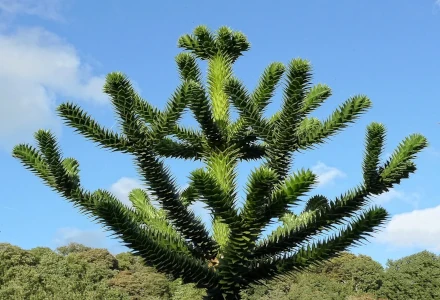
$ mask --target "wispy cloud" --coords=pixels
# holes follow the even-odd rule
[[[71,242],[75,242],[83,244],[90,247],[99,248],[107,248],[111,253],[115,254],[130,250],[124,246],[120,238],[114,237],[110,239],[106,236],[110,236],[110,233],[106,233],[104,229],[98,230],[82,230],[75,228],[68,227],[66,228],[61,228],[57,231],[53,241],[57,247],[60,246],[65,245]],[[136,188],[142,188],[142,185],[140,181],[134,178],[126,177],[122,177],[110,186],[109,191],[113,194],[123,203],[130,207],[133,205],[129,200],[128,196],[131,191]]]
[[[60,0],[0,0],[0,12],[4,15],[9,16],[22,15],[26,15],[37,16],[41,18],[46,19],[57,21],[63,21],[64,19],[62,16],[61,11],[66,1]]]
[[[392,217],[391,221],[386,225],[385,229],[376,235],[377,241],[398,248],[406,248],[415,247],[423,249],[431,249],[431,251],[440,251],[440,204],[439,206],[420,210],[416,210],[406,213],[398,214]]]
[[[397,200],[409,204],[415,209],[417,209],[420,202],[420,200],[421,196],[417,193],[412,193],[408,194],[401,190],[397,190],[393,188],[392,187],[389,191],[378,196],[373,197],[375,203],[381,205]]]
[[[54,112],[55,101],[58,96],[67,97],[75,99],[88,100],[103,104],[108,102],[108,98],[102,91],[105,76],[96,76],[92,74],[91,67],[81,61],[74,47],[68,44],[57,36],[41,28],[26,28],[7,34],[0,34],[0,47],[1,51],[0,66],[0,148],[8,149],[14,144],[28,140],[37,129],[42,128],[52,129],[56,131],[60,131],[60,123]]]
[[[2,206],[3,209],[14,211],[19,211],[17,209],[7,206]]]
[[[328,166],[321,162],[319,162],[311,168],[312,172],[316,174],[318,177],[318,186],[321,187],[326,185],[333,184],[336,179],[346,177],[346,174],[340,170],[334,167]]]
[[[63,246],[68,244],[74,242],[82,244],[86,246],[97,248],[105,248],[106,246],[107,238],[105,232],[101,230],[82,230],[77,228],[69,227],[59,228],[55,234],[53,241],[56,247]]]
[[[110,190],[121,202],[129,206],[133,205],[132,204],[129,200],[129,194],[133,189],[138,188],[142,188],[142,185],[140,181],[134,178],[123,177],[118,180],[118,181],[111,185]]]

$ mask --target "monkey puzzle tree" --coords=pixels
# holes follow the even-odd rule
[[[244,34],[222,27],[214,34],[203,26],[198,26],[192,35],[183,35],[177,44],[186,51],[175,57],[182,82],[161,111],[139,96],[123,73],[112,73],[107,76],[104,91],[108,94],[117,113],[122,130],[119,134],[103,128],[78,106],[71,103],[60,104],[57,111],[67,124],[89,139],[108,149],[132,154],[148,190],[135,189],[129,195],[134,207],[124,206],[114,195],[104,190],[89,192],[80,185],[78,162],[72,158],[63,158],[53,134],[40,129],[35,135],[39,150],[25,143],[14,148],[13,155],[52,188],[115,233],[149,265],[207,290],[208,299],[238,299],[241,290],[250,285],[297,272],[336,256],[348,247],[364,239],[388,219],[387,211],[380,207],[365,208],[371,196],[383,193],[416,170],[413,160],[416,154],[427,145],[426,139],[416,133],[402,141],[388,161],[382,164],[380,160],[385,138],[385,127],[375,122],[367,127],[365,155],[363,165],[363,183],[331,201],[321,195],[310,197],[300,215],[291,210],[316,183],[316,176],[309,170],[289,171],[294,152],[312,148],[347,126],[371,106],[370,100],[362,95],[352,97],[345,102],[324,122],[308,115],[331,95],[331,89],[325,85],[311,85],[311,67],[308,61],[294,58],[287,66],[274,62],[265,69],[255,90],[251,94],[233,74],[232,65],[250,46]],[[202,161],[206,166],[191,172],[189,187],[179,190],[162,158],[176,158]],[[261,159],[263,163],[250,174],[243,206],[238,210],[237,168],[238,162]],[[203,201],[212,213],[212,232],[208,231],[202,222],[188,206],[195,200]],[[285,81],[281,110],[270,117],[265,115],[265,110],[284,75]],[[178,122],[186,108],[190,109],[200,125],[198,129],[185,128]],[[272,234],[262,236],[263,229],[277,219],[283,222]],[[205,84],[196,59],[206,60],[208,70]],[[340,225],[346,225],[328,238],[313,242],[314,238],[335,229]],[[230,116],[232,105],[239,112],[239,118],[232,120]],[[151,195],[161,204],[159,209],[151,205]]]

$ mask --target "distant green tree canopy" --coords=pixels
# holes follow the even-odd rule
[[[440,256],[427,251],[423,251],[416,254],[405,257],[394,261],[390,259],[387,263],[387,272],[385,273],[383,285],[379,294],[391,300],[413,300],[440,299]]]
[[[170,278],[145,265],[141,257],[125,252],[114,256],[105,249],[96,249],[73,243],[59,248],[54,251],[46,247],[39,247],[27,250],[5,243],[0,243],[0,299],[65,300],[85,299],[120,300],[163,299],[168,300],[201,300],[206,294],[205,290],[196,288],[194,284],[184,284],[181,279]],[[263,285],[252,286],[241,293],[241,298],[247,300],[267,300],[271,299],[282,300],[396,300],[429,300],[440,299],[440,256],[425,251],[394,261],[389,261],[385,269],[377,262],[365,255],[356,255],[346,252],[328,262],[321,267],[315,268],[284,281],[268,281]]]

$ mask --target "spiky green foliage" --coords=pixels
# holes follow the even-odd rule
[[[118,117],[122,132],[116,133],[102,127],[76,105],[68,102],[59,106],[58,112],[69,126],[104,148],[132,154],[147,189],[135,189],[129,195],[134,207],[123,206],[110,192],[99,190],[91,193],[82,187],[79,178],[79,163],[72,158],[64,159],[53,135],[43,129],[35,134],[39,149],[26,145],[17,145],[12,154],[52,188],[113,232],[149,264],[164,272],[206,289],[209,299],[239,299],[240,291],[250,285],[272,278],[281,278],[323,262],[365,239],[388,219],[388,214],[382,207],[368,207],[370,197],[385,192],[415,171],[414,158],[428,143],[422,135],[414,134],[404,140],[385,164],[380,161],[384,145],[385,127],[375,122],[367,127],[365,157],[363,164],[363,183],[332,201],[321,195],[311,196],[300,215],[292,211],[312,189],[318,178],[309,170],[291,171],[290,164],[296,151],[313,148],[353,122],[371,106],[371,101],[364,95],[350,97],[323,122],[309,115],[331,95],[331,89],[324,84],[311,85],[312,71],[309,61],[296,58],[286,65],[274,62],[266,68],[255,90],[251,93],[233,73],[232,64],[250,47],[244,35],[222,26],[215,34],[201,25],[193,33],[179,38],[179,46],[188,51],[177,55],[176,60],[182,83],[172,95],[164,110],[159,110],[138,95],[127,78],[122,73],[110,73],[103,90],[109,95]],[[180,190],[162,159],[168,157],[203,161],[206,167],[192,171],[188,187]],[[263,159],[263,164],[249,175],[244,206],[238,210],[237,164],[241,161]],[[188,206],[195,201],[202,201],[212,213],[212,234]],[[281,110],[272,116],[265,116],[265,111],[284,75],[285,77]],[[191,130],[179,124],[182,114],[188,108],[201,127]],[[207,83],[203,82],[197,59],[207,60],[208,64]],[[282,221],[280,226],[265,237],[262,231],[275,219]],[[238,111],[239,116],[234,122],[230,117],[231,105]],[[151,196],[161,205],[158,209],[152,205]]]

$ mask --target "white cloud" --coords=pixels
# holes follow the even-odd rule
[[[416,193],[414,193],[408,194],[403,191],[394,189],[395,188],[390,188],[389,191],[378,196],[372,197],[373,201],[377,204],[382,205],[391,201],[398,200],[409,204],[413,206],[413,208],[417,208],[420,201],[420,195]]]
[[[77,228],[67,227],[58,229],[53,240],[56,247],[63,246],[73,242],[82,244],[86,246],[97,248],[105,248],[107,239],[105,232],[101,230],[81,230]]]
[[[0,0],[0,11],[3,15],[7,16],[24,15],[28,15],[37,16],[41,18],[59,21],[63,20],[60,12],[64,1],[60,0]]]
[[[338,178],[342,178],[346,177],[346,174],[337,168],[328,166],[321,162],[318,162],[316,165],[311,168],[312,172],[316,174],[318,177],[318,186],[322,186],[334,183],[334,181]]]
[[[3,209],[5,209],[13,211],[17,211],[18,213],[18,210],[12,207],[6,206],[2,206]]]
[[[392,246],[401,248],[414,247],[439,251],[440,251],[440,205],[436,207],[419,210],[417,210],[407,213],[398,214],[392,217],[391,221],[386,225],[385,229],[376,235],[378,242],[388,244]]]
[[[123,177],[118,180],[118,181],[111,185],[110,190],[110,192],[114,194],[121,202],[129,206],[133,205],[130,203],[128,196],[131,191],[136,188],[142,188],[142,185],[140,181],[133,178]]]
[[[37,129],[44,128],[59,131],[60,127],[60,121],[55,115],[55,99],[60,96],[64,100],[79,99],[93,101],[97,103],[107,103],[108,99],[102,91],[102,87],[104,83],[104,77],[92,75],[90,66],[83,63],[73,47],[55,35],[40,28],[26,28],[7,34],[0,32],[0,147],[8,148],[17,143],[27,141]]]
[[[405,195],[404,192],[393,189],[395,188],[390,188],[388,192],[381,194],[377,196],[373,197],[374,201],[378,204],[383,204],[391,201],[396,199],[400,199],[404,198]]]

